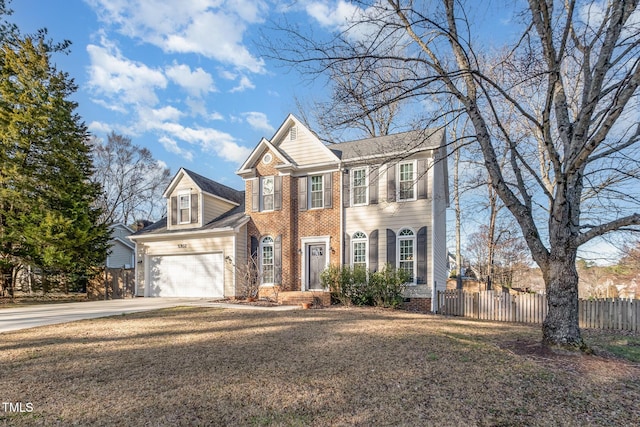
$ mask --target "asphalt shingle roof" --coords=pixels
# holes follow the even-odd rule
[[[203,191],[234,202],[240,204],[244,203],[244,191],[237,190],[212,180],[187,169],[182,168],[200,188]]]
[[[429,129],[424,131],[412,131],[390,135],[328,145],[328,148],[339,158],[343,161],[355,160],[361,158],[379,157],[381,158],[397,156],[398,154],[437,148],[441,145],[442,131],[440,130]]]

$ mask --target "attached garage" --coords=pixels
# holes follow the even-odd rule
[[[199,297],[220,298],[224,297],[224,258],[222,252],[217,253],[178,255],[148,256],[148,285],[145,290],[145,296],[152,297]]]

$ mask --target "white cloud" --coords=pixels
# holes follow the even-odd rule
[[[378,21],[378,17],[389,14],[389,7],[384,5],[387,2],[374,2],[368,7],[364,9],[344,0],[339,0],[335,2],[325,2],[311,1],[305,5],[305,10],[308,15],[315,20],[323,27],[329,30],[343,32],[344,35],[354,40],[366,41],[375,38],[386,40],[385,44],[389,43],[393,44],[400,37],[408,37],[402,35],[394,34],[393,29],[388,28],[383,24],[389,20],[388,16],[384,19]]]
[[[90,44],[87,48],[91,63],[89,67],[89,86],[99,93],[113,99],[118,99],[128,104],[136,104],[155,105],[158,101],[155,90],[159,88],[166,88],[167,80],[162,72],[149,67],[144,64],[129,60],[123,57],[118,49]]]
[[[244,115],[246,121],[253,129],[258,130],[264,131],[272,134],[275,130],[271,125],[268,120],[266,114],[259,112],[247,112],[242,114]]]
[[[238,163],[245,160],[250,153],[249,149],[240,145],[236,142],[235,138],[227,133],[212,128],[198,127],[188,127],[175,122],[150,121],[146,123],[146,129],[160,134],[166,149],[177,154],[175,150],[179,149],[177,141],[180,140],[199,147],[204,151],[212,152],[223,160]],[[187,151],[180,149],[183,154]]]
[[[184,114],[179,110],[172,106],[166,106],[161,108],[156,109],[140,108],[138,112],[139,116],[141,122],[152,123],[170,121],[176,121],[180,119]]]
[[[240,92],[242,92],[248,89],[253,89],[256,87],[255,86],[248,77],[244,76],[242,76],[238,85],[230,90],[231,93]]]
[[[200,97],[206,93],[215,91],[215,89],[212,76],[201,68],[199,67],[192,71],[188,65],[175,63],[171,66],[166,68],[166,74],[172,81],[186,90],[191,96]]]
[[[194,53],[255,73],[264,73],[264,61],[251,54],[242,41],[248,25],[261,22],[268,11],[268,5],[263,1],[237,0],[112,0],[86,0],[96,11],[103,22],[116,26],[119,32],[129,37],[136,38],[159,47],[166,52]]]
[[[101,122],[97,121],[92,121],[87,127],[89,132],[94,133],[109,133],[113,130],[112,126],[106,123]]]
[[[121,113],[126,114],[128,111],[125,107],[116,103],[108,102],[106,100],[95,98],[91,98],[91,101],[96,104],[101,106],[102,107],[112,111]]]
[[[190,150],[185,150],[179,147],[177,142],[174,140],[165,136],[161,136],[158,141],[162,144],[166,151],[178,155],[188,161],[193,161],[193,154]]]
[[[211,120],[218,121],[224,120],[224,116],[220,113],[218,112],[213,112],[209,115],[209,119]]]
[[[362,10],[358,7],[344,1],[340,0],[332,8],[327,2],[312,2],[307,5],[306,10],[308,14],[324,27],[331,28],[338,28],[345,29],[353,21],[355,17],[359,15]]]

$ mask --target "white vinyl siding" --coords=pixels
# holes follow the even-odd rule
[[[352,237],[355,232],[364,231],[370,239],[371,231],[378,230],[377,238],[378,270],[382,269],[387,261],[387,229],[392,229],[396,234],[395,238],[397,242],[397,233],[404,227],[410,228],[416,232],[423,226],[428,226],[428,237],[426,242],[427,266],[426,283],[408,287],[405,293],[406,297],[430,298],[432,294],[432,286],[434,282],[434,273],[438,277],[446,276],[446,270],[432,264],[438,260],[438,252],[441,246],[431,246],[446,240],[444,224],[445,218],[444,208],[436,210],[437,217],[432,221],[432,194],[428,198],[415,200],[409,203],[391,203],[385,202],[387,191],[386,185],[378,185],[379,203],[359,206],[351,206],[345,209],[344,227],[345,233]],[[427,171],[429,192],[436,191],[435,200],[444,197],[438,193],[443,192],[441,177],[438,185],[434,186],[433,173],[443,173],[437,168],[431,168]],[[388,170],[386,167],[381,167],[376,173],[380,183],[387,183]],[[434,227],[433,233],[440,233],[440,237],[432,239],[431,229],[432,223]],[[398,244],[392,258],[397,259]],[[446,250],[443,250],[444,258],[446,263]],[[349,247],[351,251],[352,244],[349,240]],[[437,286],[441,286],[439,278]],[[399,173],[396,166],[395,174]],[[436,254],[432,260],[432,253]],[[350,258],[349,264],[353,263]]]
[[[203,220],[202,224],[205,224],[210,221],[233,209],[236,205],[232,204],[214,196],[202,193],[203,207]]]
[[[296,126],[296,138],[292,140],[290,131],[285,132],[283,136],[280,140],[273,141],[275,146],[296,164],[300,166],[313,165],[328,162],[336,162],[336,158],[326,146],[314,136],[306,131],[303,126]]]
[[[351,174],[351,188],[352,206],[366,205],[368,202],[368,189],[367,168],[358,168],[356,169],[352,169]]]

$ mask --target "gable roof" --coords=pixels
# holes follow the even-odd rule
[[[136,232],[132,236],[128,236],[131,240],[135,240],[140,237],[152,235],[187,233],[210,231],[223,231],[235,228],[241,226],[249,221],[250,217],[245,214],[245,205],[242,203],[199,228],[184,230],[167,230],[167,218],[165,217],[158,221]],[[244,198],[244,191],[242,193]]]
[[[334,154],[344,162],[361,160],[380,159],[390,158],[402,155],[407,155],[418,152],[441,147],[444,143],[444,133],[442,129],[426,129],[428,130],[411,131],[390,135],[369,138],[353,141],[333,144],[328,146]]]
[[[197,186],[204,192],[225,200],[239,206],[244,202],[244,191],[237,190],[217,182],[184,168],[180,168],[180,169],[164,192],[164,197],[167,197],[175,187],[182,177],[183,173],[190,177]]]
[[[265,150],[269,150],[274,153],[279,160],[283,162],[283,165],[287,166],[291,166],[291,159],[285,155],[273,145],[270,141],[265,138],[262,138],[258,145],[253,149],[249,156],[242,165],[236,172],[239,175],[245,174],[251,171],[251,167],[257,162],[259,158]]]

